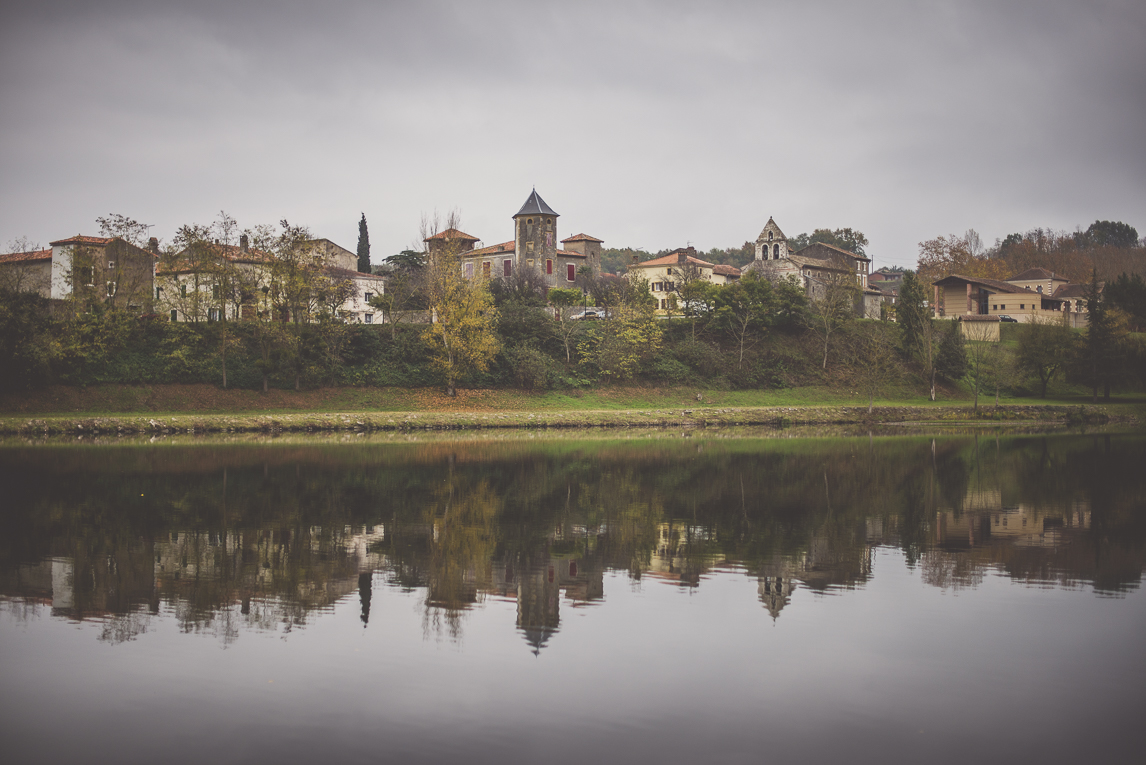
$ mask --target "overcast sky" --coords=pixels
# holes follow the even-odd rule
[[[985,241],[1038,226],[1072,230],[1098,219],[1123,220],[1146,234],[1146,6],[1141,0],[1070,2],[560,2],[66,2],[2,0],[0,18],[0,247],[22,234],[38,242],[96,231],[95,216],[116,212],[147,222],[166,241],[182,223],[207,222],[224,209],[246,226],[288,219],[354,250],[360,212],[368,218],[374,263],[414,243],[422,213],[458,209],[465,230],[491,244],[512,238],[512,217],[534,187],[560,215],[560,236],[588,232],[612,246],[726,248],[756,237],[771,215],[789,236],[819,227],[855,227],[866,233],[876,265],[914,265],[920,240],[976,228]]]

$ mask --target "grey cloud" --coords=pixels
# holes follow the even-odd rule
[[[565,233],[586,230],[616,245],[725,247],[755,236],[770,214],[791,234],[818,226],[854,226],[867,232],[878,261],[911,264],[918,240],[975,226],[988,239],[1037,225],[1071,228],[1099,218],[1120,218],[1146,231],[1146,156],[1139,137],[1146,112],[1146,12],[1136,3],[523,3],[76,3],[44,3],[5,9],[0,34],[0,83],[6,108],[0,116],[0,243],[23,233],[41,240],[93,229],[95,216],[116,210],[153,223],[165,237],[181,223],[208,219],[224,208],[246,225],[289,217],[353,247],[358,212],[366,211],[377,258],[409,245],[422,211],[459,207],[468,230],[493,242],[509,238],[509,219],[533,184],[561,214]]]

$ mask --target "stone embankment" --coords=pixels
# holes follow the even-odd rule
[[[0,418],[0,435],[67,435],[256,433],[357,432],[435,430],[666,427],[696,428],[749,425],[783,427],[794,425],[838,425],[916,423],[953,424],[987,423],[1138,424],[1135,417],[1110,415],[1102,406],[1059,406],[941,407],[876,407],[870,414],[865,406],[855,407],[712,407],[552,412],[406,412],[306,413],[246,415],[242,414],[196,414],[156,417],[134,415],[85,417],[59,416]]]

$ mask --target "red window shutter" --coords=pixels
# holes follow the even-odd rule
[[[553,263],[552,259],[546,259],[546,274],[551,275],[553,272]]]
[[[567,264],[567,280],[571,282],[575,280],[575,264]]]
[[[504,277],[508,277],[511,275],[512,263],[510,260],[507,259],[503,261],[503,272]]]

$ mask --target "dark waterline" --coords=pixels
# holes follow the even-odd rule
[[[983,436],[753,440],[471,442],[0,448],[0,682],[4,760],[14,762],[455,762],[573,762],[1074,761],[1138,762],[1140,713],[1146,708],[1146,601],[1139,587],[1146,556],[1146,440],[1140,435]]]

